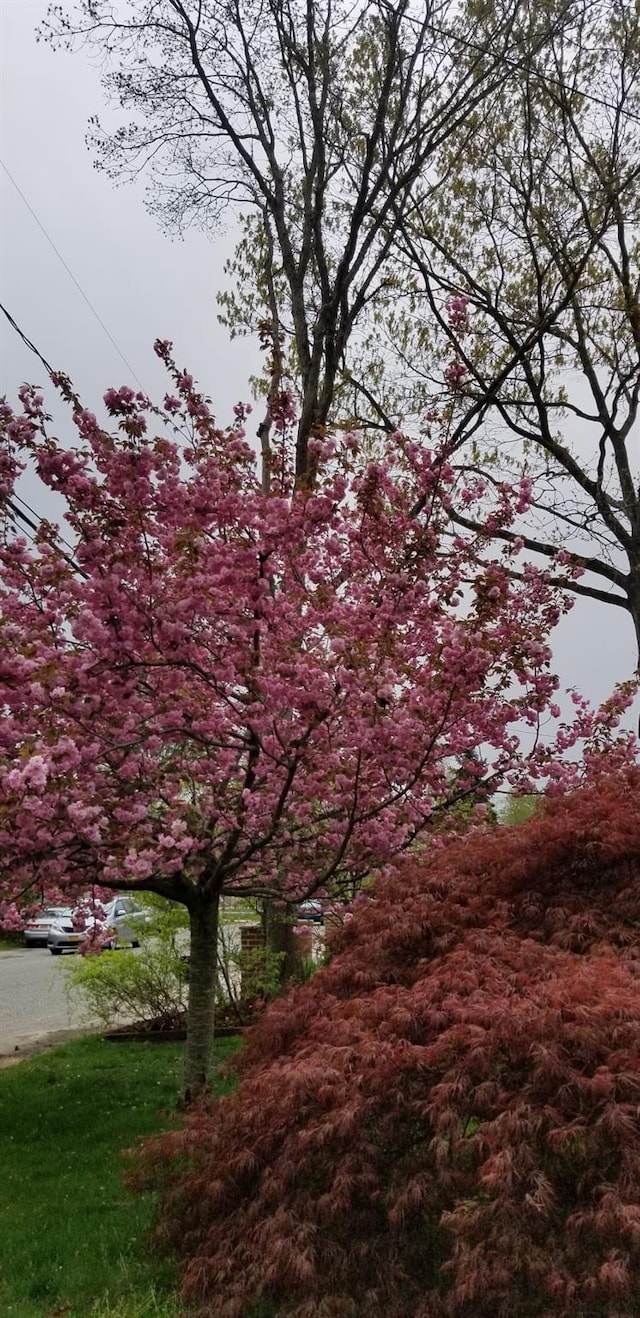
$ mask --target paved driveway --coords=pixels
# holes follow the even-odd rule
[[[87,1020],[74,994],[74,1007],[70,1008],[64,990],[68,957],[52,957],[46,948],[0,951],[0,1057],[12,1055],[42,1040],[50,1033],[81,1027]]]

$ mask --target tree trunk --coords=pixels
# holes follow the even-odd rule
[[[265,903],[264,920],[266,948],[268,952],[276,953],[282,956],[279,979],[282,986],[288,986],[300,980],[302,960],[299,940],[294,932],[297,910],[296,905],[288,905],[284,908],[270,901]]]
[[[628,580],[627,595],[635,632],[637,652],[637,662],[639,668],[640,666],[640,562],[632,562]]]
[[[634,626],[637,654],[637,666],[640,671],[640,563],[632,560],[628,579],[627,594],[630,612]],[[637,731],[640,738],[640,717],[639,715]]]
[[[186,1106],[196,1101],[207,1089],[210,1075],[214,1034],[214,1013],[217,976],[217,945],[219,893],[215,892],[207,897],[190,904],[190,948],[187,1035],[181,1103]]]

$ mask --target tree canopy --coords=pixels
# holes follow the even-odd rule
[[[108,0],[83,0],[73,7],[53,6],[43,32],[55,43],[87,45],[100,59],[107,94],[128,116],[112,133],[95,124],[92,139],[100,163],[116,177],[147,172],[150,206],[165,222],[182,227],[193,222],[210,228],[229,214],[248,218],[248,243],[241,244],[235,269],[239,306],[232,295],[231,322],[237,329],[244,319],[273,345],[274,390],[283,388],[280,343],[291,344],[293,368],[301,398],[297,451],[297,479],[309,478],[309,438],[326,426],[353,353],[353,339],[362,318],[387,285],[387,258],[413,189],[443,145],[469,123],[504,80],[505,52],[513,48],[520,22],[518,0],[505,0],[485,9],[482,36],[472,53],[464,35],[476,26],[475,6],[454,6],[447,0],[412,2],[313,0],[235,0],[230,4],[212,0],[132,0],[115,6]]]
[[[449,808],[467,800],[480,805],[504,779],[564,784],[580,769],[566,755],[581,737],[606,746],[632,690],[620,690],[597,718],[577,696],[575,721],[560,724],[548,636],[568,602],[535,568],[522,567],[522,581],[511,578],[512,547],[490,560],[475,533],[448,544],[454,473],[441,454],[396,434],[384,459],[363,463],[357,438],[312,440],[320,466],[314,490],[296,486],[291,426],[277,413],[282,461],[265,494],[246,435],[246,408],[227,432],[217,428],[210,402],[171,360],[169,344],[155,347],[171,373],[172,387],[160,409],[127,387],[107,390],[104,401],[116,433],[103,427],[61,376],[53,377],[71,409],[79,441],[71,446],[53,436],[41,393],[24,386],[18,413],[3,402],[1,624],[3,699],[0,766],[3,920],[14,922],[37,890],[53,896],[116,888],[156,892],[187,906],[191,923],[190,1048],[187,1065],[193,1090],[204,1081],[211,1037],[217,908],[222,892],[295,902],[318,890],[339,893],[410,846]],[[32,545],[15,530],[13,492],[25,463],[66,502],[65,531],[43,522]]]
[[[551,558],[560,547],[587,570],[576,591],[630,612],[640,646],[640,474],[634,448],[640,390],[640,22],[635,4],[606,2],[567,5],[565,25],[536,47],[475,117],[474,130],[446,144],[435,165],[436,176],[446,178],[445,190],[433,189],[428,176],[414,189],[413,204],[399,218],[398,300],[387,331],[401,349],[402,391],[396,394],[397,412],[423,410],[445,385],[455,395],[450,439],[461,465],[483,471],[488,495],[505,474],[524,474],[532,480],[532,500],[520,528],[528,548]],[[530,13],[532,39],[548,15],[536,9]]]

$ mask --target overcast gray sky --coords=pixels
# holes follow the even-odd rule
[[[239,397],[247,398],[247,343],[230,343],[226,331],[217,325],[215,295],[221,282],[223,262],[233,246],[229,233],[213,243],[194,231],[183,241],[162,235],[144,208],[142,187],[117,186],[95,170],[84,141],[89,115],[103,109],[98,71],[81,50],[71,55],[35,43],[35,29],[48,10],[43,0],[0,0],[2,51],[2,159],[129,364],[148,391],[164,390],[165,376],[151,349],[155,337],[172,338],[178,356],[220,401],[221,420]],[[112,384],[129,382],[130,374],[5,174],[2,170],[2,292],[7,307],[50,362],[67,371],[88,400]],[[3,386],[11,391],[39,367],[9,329],[2,326]]]
[[[233,402],[251,397],[247,378],[258,366],[257,350],[243,341],[232,343],[217,322],[215,296],[223,280],[223,264],[232,247],[232,231],[213,241],[194,231],[182,242],[162,235],[144,208],[142,187],[117,186],[95,170],[84,140],[89,116],[104,111],[98,71],[81,50],[70,56],[35,42],[35,29],[48,9],[43,0],[0,0],[1,80],[0,157],[132,369],[128,370],[4,172],[0,167],[2,218],[0,257],[0,296],[14,317],[52,365],[66,371],[93,410],[107,387],[132,382],[132,370],[146,391],[159,399],[165,391],[165,376],[151,349],[155,337],[172,338],[180,365],[188,366],[214,400],[220,422],[228,421]],[[615,682],[631,675],[635,660],[632,623],[625,611],[581,600],[553,638],[556,666],[563,686],[576,686],[594,702],[606,698]],[[22,380],[42,381],[43,370],[0,315],[0,390],[12,398]]]

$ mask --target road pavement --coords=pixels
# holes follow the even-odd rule
[[[52,957],[46,948],[20,948],[0,952],[0,1058],[29,1050],[55,1032],[70,1030],[97,1024],[87,1013],[76,992],[71,1005],[65,996],[66,969],[69,956]]]
[[[65,994],[66,970],[74,955],[52,956],[47,948],[18,948],[0,952],[0,1065],[7,1065],[7,1059],[28,1052],[59,1032],[98,1027],[101,1023],[89,1013],[76,989],[70,1002]],[[231,926],[227,934],[228,945],[233,948],[239,944],[239,931]],[[314,951],[318,956],[322,946],[321,935],[314,925],[313,929]],[[114,1025],[127,1023],[123,1018],[113,1021]]]

